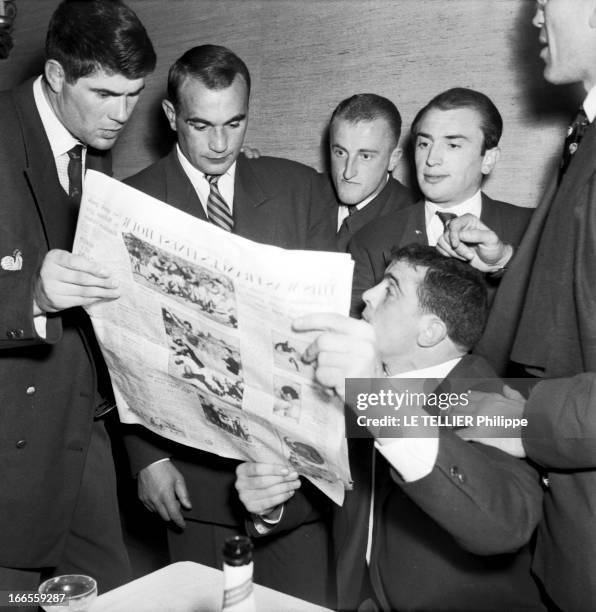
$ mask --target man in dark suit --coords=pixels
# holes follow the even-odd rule
[[[427,404],[423,409],[414,402],[372,413],[370,408],[348,417],[348,433],[359,436],[358,416],[400,415],[402,425],[375,432],[375,450],[362,444],[357,455],[350,455],[355,489],[347,494],[345,507],[336,512],[335,542],[337,553],[339,609],[356,609],[366,581],[366,561],[373,595],[383,610],[542,610],[538,589],[530,574],[531,556],[527,544],[540,517],[542,497],[538,474],[528,464],[489,446],[469,443],[457,436],[451,424],[427,426],[420,433],[406,426],[406,419],[422,421],[424,415],[456,415],[473,418],[466,408],[470,387],[501,391],[503,384],[483,359],[466,354],[481,335],[487,312],[486,291],[481,274],[465,263],[443,257],[432,247],[415,244],[396,250],[381,282],[364,293],[366,306],[362,321],[336,315],[310,315],[294,323],[297,330],[324,330],[305,353],[304,360],[316,362],[316,378],[344,398],[345,378],[405,379],[381,387],[427,393]],[[441,411],[428,399],[431,392],[457,395],[451,410]],[[371,474],[374,493],[371,520]]]
[[[143,88],[145,76],[154,69],[155,53],[142,25],[134,13],[122,3],[96,0],[61,3],[48,26],[44,74],[0,96],[3,136],[0,143],[0,163],[2,203],[0,231],[0,280],[2,291],[0,355],[2,486],[0,505],[0,590],[35,589],[41,579],[53,574],[85,573],[97,578],[100,590],[111,589],[129,578],[130,569],[121,534],[110,445],[100,413],[113,404],[109,379],[88,318],[80,306],[119,296],[114,280],[100,263],[71,254],[84,167],[111,172],[109,152],[128,119]]]
[[[285,248],[335,250],[335,231],[328,213],[330,203],[321,199],[319,174],[300,163],[272,157],[248,159],[240,153],[247,125],[251,75],[243,61],[225,47],[204,45],[189,50],[171,67],[168,79],[168,97],[162,104],[171,127],[177,134],[178,144],[169,155],[127,181],[131,185],[182,210],[252,240]],[[168,521],[168,540],[172,560],[194,560],[216,567],[222,567],[221,549],[225,537],[245,530],[245,520],[254,521],[243,509],[233,485],[236,461],[170,443],[142,431],[126,436],[134,474],[138,473],[139,495],[146,506]],[[326,516],[328,512],[328,503],[308,482],[286,508],[298,528],[280,534],[277,529],[255,543],[255,578],[257,582],[315,601],[326,602],[328,566]],[[254,517],[259,524],[271,517]]]
[[[567,0],[539,1],[533,24],[539,28],[545,79],[556,84],[583,82],[587,96],[567,135],[560,169],[537,209],[518,250],[508,263],[484,335],[477,349],[500,371],[521,366],[537,383],[527,399],[487,396],[478,408],[489,415],[496,409],[527,418],[528,426],[508,442],[507,451],[529,458],[546,470],[549,485],[545,495],[544,517],[539,527],[533,569],[557,608],[576,611],[596,609],[596,533],[594,529],[594,509],[596,505],[596,396],[596,325],[594,316],[596,265],[596,176],[593,169],[596,156],[596,131],[593,124],[596,113],[596,3]],[[471,260],[472,264],[489,268],[507,255],[506,240],[471,217],[456,220],[439,245],[444,253]],[[467,432],[473,438],[487,438],[481,429]],[[488,444],[502,444],[498,439],[485,439]]]
[[[346,251],[352,236],[369,222],[381,216],[395,212],[414,203],[411,191],[392,176],[402,153],[399,143],[402,121],[399,111],[391,101],[375,94],[366,93],[354,95],[340,102],[332,114],[329,127],[331,177],[337,198],[337,206],[331,209],[332,221],[337,227],[338,250]]]
[[[472,214],[503,235],[509,244],[518,245],[531,215],[531,210],[493,200],[481,191],[482,182],[495,166],[500,155],[498,145],[502,131],[502,119],[498,110],[489,98],[482,93],[463,88],[453,88],[438,95],[419,111],[412,125],[417,179],[425,200],[415,205],[374,221],[361,230],[350,243],[350,251],[355,262],[352,302],[352,312],[356,317],[362,309],[362,293],[381,280],[392,248],[413,242],[435,245],[442,234],[449,217]],[[490,299],[498,281],[494,275],[486,275],[491,290]]]

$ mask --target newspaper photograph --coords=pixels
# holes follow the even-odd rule
[[[293,332],[291,322],[298,316],[321,311],[348,314],[353,263],[347,254],[288,250],[249,241],[189,215],[98,172],[87,171],[73,251],[105,265],[117,277],[122,297],[87,308],[111,375],[121,422],[142,425],[159,435],[185,445],[234,459],[288,464],[340,505],[351,482],[347,453],[343,404],[336,396],[330,397],[314,380],[314,369],[300,358],[318,332]]]

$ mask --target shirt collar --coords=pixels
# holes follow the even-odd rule
[[[425,368],[399,373],[391,376],[391,378],[431,378],[444,379],[449,374],[462,358],[463,357],[458,357],[451,360]]]
[[[42,76],[40,76],[34,81],[33,88],[34,100],[55,159],[66,153],[76,145],[82,144],[66,128],[56,115],[45,95],[42,84]]]
[[[456,214],[458,216],[468,213],[472,214],[478,217],[480,217],[482,206],[482,199],[481,190],[479,189],[472,197],[456,205],[447,208],[435,203],[425,200],[425,205],[427,213],[431,216],[435,214],[437,211],[442,212],[448,212]]]
[[[190,179],[193,184],[201,180],[207,181],[205,173],[198,169],[185,157],[178,144],[176,144],[176,150],[178,158],[183,169]],[[227,177],[234,183],[236,166],[236,159],[233,164],[220,176]]]
[[[594,86],[588,93],[583,103],[583,107],[588,119],[591,124],[596,117],[596,86]]]

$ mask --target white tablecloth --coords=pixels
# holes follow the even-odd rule
[[[216,612],[221,610],[223,587],[223,575],[222,571],[192,562],[180,562],[168,566],[106,593],[97,598],[89,612]],[[259,585],[255,585],[255,596],[257,612],[331,612],[327,609],[304,601]]]

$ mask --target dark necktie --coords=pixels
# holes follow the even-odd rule
[[[207,203],[207,214],[210,222],[219,227],[227,231],[231,231],[233,227],[233,219],[229,208],[222,196],[218,188],[217,183],[221,175],[205,175],[210,185],[210,191]]]
[[[347,205],[348,212],[348,216],[344,218],[338,231],[336,236],[337,240],[338,247],[341,252],[345,251],[350,240],[353,232],[350,228],[348,224],[348,219],[358,211],[356,205]]]
[[[69,196],[73,203],[79,205],[80,203],[82,191],[82,156],[83,146],[79,144],[71,148],[67,153],[69,157],[69,161],[67,170],[69,182]]]
[[[589,121],[583,108],[580,108],[573,121],[569,126],[563,149],[558,178],[558,182],[560,183],[572,159],[578,148],[586,130],[589,125]]]
[[[457,217],[457,215],[453,213],[440,211],[437,211],[436,214],[438,216],[441,221],[443,225],[446,231],[451,221],[452,220]]]

